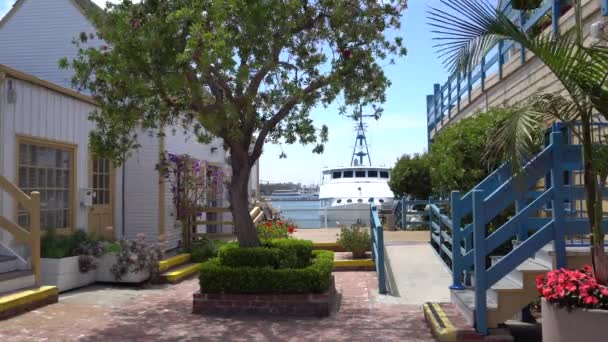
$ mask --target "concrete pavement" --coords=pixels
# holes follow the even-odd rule
[[[451,285],[451,274],[446,266],[428,243],[406,243],[402,244],[387,245],[385,248],[386,253],[385,257],[391,268],[389,278],[393,287],[391,293],[399,303],[421,305],[427,302],[450,302],[450,296],[449,286]]]

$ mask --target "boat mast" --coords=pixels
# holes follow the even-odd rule
[[[373,115],[363,115],[361,110],[359,114],[351,117],[355,119],[359,118],[359,123],[355,127],[356,131],[357,131],[355,143],[351,160],[351,166],[362,166],[364,157],[368,156],[367,157],[369,165],[370,167],[372,165],[365,133],[366,129],[366,126],[363,122],[363,117],[376,117]],[[356,164],[358,160],[358,165]]]

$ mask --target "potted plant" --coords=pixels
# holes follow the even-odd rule
[[[579,340],[588,342],[605,341],[608,334],[608,287],[598,283],[593,275],[591,266],[586,266],[581,270],[571,270],[561,269],[552,271],[537,278],[537,288],[542,298],[542,315],[543,319],[542,330],[543,341],[562,342]]]
[[[161,248],[157,245],[146,242],[144,236],[140,234],[135,240],[120,240],[110,244],[105,247],[105,253],[100,257],[99,264],[96,275],[96,280],[102,282],[140,283],[155,277],[158,270],[158,264],[162,257],[162,253]]]
[[[45,285],[53,285],[58,287],[61,292],[91,284],[95,281],[95,272],[91,271],[95,269],[95,263],[91,254],[82,255],[84,250],[87,253],[92,252],[92,243],[83,231],[78,231],[73,234],[67,235],[58,235],[54,229],[48,229],[41,240],[41,282]]]
[[[371,238],[370,234],[369,229],[360,225],[352,225],[350,228],[343,226],[337,240],[338,244],[342,246],[346,250],[352,253],[353,259],[358,259],[365,258],[366,252],[367,251],[371,250]]]
[[[511,3],[513,9],[518,10],[531,10],[539,8],[541,5],[543,0],[512,0]]]

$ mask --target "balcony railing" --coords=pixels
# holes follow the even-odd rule
[[[473,98],[473,92],[479,89],[483,92],[486,88],[486,81],[491,77],[496,77],[499,83],[503,78],[503,67],[514,58],[518,58],[520,65],[526,63],[526,52],[524,48],[512,41],[501,40],[489,50],[477,66],[471,69],[468,73],[454,72],[443,85],[435,84],[433,94],[427,96],[427,124],[430,139],[432,131],[442,125],[445,119],[451,120],[461,109],[462,102],[470,103]],[[524,11],[516,10],[511,7],[511,1],[505,1],[504,8],[505,13],[517,24],[528,32],[533,28],[543,30],[550,28],[553,33],[559,29],[559,21],[552,18],[559,18],[571,8],[571,1],[565,0],[545,0],[541,6],[533,11]],[[602,5],[602,13],[608,13],[608,0],[600,0]],[[551,20],[547,20],[549,13]]]

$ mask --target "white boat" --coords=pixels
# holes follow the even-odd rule
[[[284,190],[276,190],[272,192],[271,197],[271,201],[293,201],[300,200],[305,196],[300,191],[292,189],[288,189]]]
[[[392,208],[394,196],[388,185],[391,171],[389,167],[375,166],[371,163],[371,158],[365,136],[365,126],[362,120],[363,116],[359,116],[359,124],[356,127],[357,135],[350,166],[324,169],[322,175],[319,196],[321,208],[320,212],[321,218],[327,220],[328,225],[350,225],[357,222],[369,225],[370,205],[374,204],[379,208]]]

